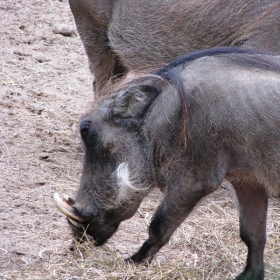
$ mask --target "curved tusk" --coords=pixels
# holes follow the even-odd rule
[[[67,216],[69,218],[77,222],[85,223],[88,219],[86,219],[80,215],[77,211],[72,205],[74,204],[74,200],[69,198],[68,196],[64,196],[62,200],[58,194],[59,193],[54,193],[54,198],[56,205],[60,212]]]
[[[68,218],[68,221],[74,226],[80,229],[83,229],[84,231],[84,226],[78,223],[74,220],[70,218]]]
[[[69,195],[64,195],[63,193],[62,197],[63,201],[64,201],[69,205],[71,206],[75,204],[75,200],[68,196]]]

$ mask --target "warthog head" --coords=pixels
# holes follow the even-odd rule
[[[136,85],[125,89],[96,105],[94,109],[83,119],[80,125],[80,132],[85,148],[84,164],[80,186],[75,200],[68,197],[60,198],[58,194],[54,196],[57,205],[61,212],[65,214],[76,238],[81,238],[85,230],[87,234],[93,237],[97,245],[103,244],[117,229],[121,221],[132,217],[138,208],[142,200],[148,193],[154,185],[151,163],[149,159],[150,150],[145,129],[144,118],[153,100],[158,94],[157,88],[149,85]]]

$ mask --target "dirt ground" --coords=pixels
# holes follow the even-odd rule
[[[135,216],[121,225],[120,229],[110,240],[107,245],[94,249],[90,243],[79,246],[75,252],[68,249],[73,241],[65,219],[54,206],[53,192],[65,193],[73,196],[78,187],[83,155],[77,128],[81,116],[93,102],[92,77],[89,71],[87,60],[80,38],[74,35],[68,37],[53,33],[52,29],[55,24],[66,24],[71,27],[76,28],[67,0],[0,0],[0,7],[0,156],[0,185],[1,189],[0,210],[0,279],[231,279],[241,271],[246,259],[246,249],[239,238],[238,227],[238,214],[232,198],[230,187],[225,186],[202,202],[193,214],[176,232],[167,246],[161,250],[152,264],[148,266],[132,266],[121,261],[137,250],[147,236],[147,225],[161,196],[158,192],[153,192],[145,201]],[[268,228],[268,243],[266,249],[266,279],[280,279],[280,201],[270,200],[270,206]]]

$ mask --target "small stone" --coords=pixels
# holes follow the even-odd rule
[[[44,107],[41,106],[36,104],[30,104],[27,108],[33,113],[37,114],[38,115],[42,115],[40,114],[44,111]]]
[[[21,251],[15,251],[14,250],[15,254],[20,255],[25,255],[25,253]]]
[[[66,24],[55,24],[53,27],[52,32],[55,34],[60,34],[64,36],[77,36],[75,29],[71,26]]]
[[[43,55],[36,55],[32,57],[36,60],[34,61],[36,61],[40,63],[42,63],[50,61],[51,60]]]
[[[31,55],[32,54],[25,53],[21,51],[16,51],[16,49],[13,53],[19,56],[25,56],[26,57]]]

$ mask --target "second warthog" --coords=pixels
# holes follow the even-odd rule
[[[280,52],[280,5],[279,0],[250,1],[246,0],[233,1],[217,0],[97,0],[69,0],[72,12],[75,18],[77,28],[88,56],[91,70],[95,77],[98,91],[99,93],[109,81],[126,74],[128,70],[141,71],[150,71],[171,61],[181,55],[193,51],[206,49],[217,46],[240,46],[248,48],[262,49]]]

